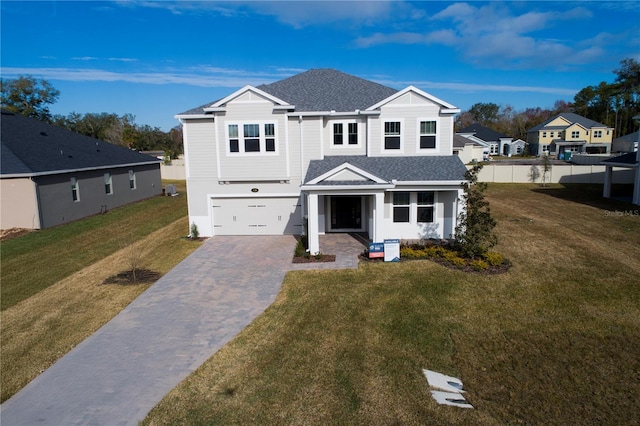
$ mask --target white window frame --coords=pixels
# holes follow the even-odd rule
[[[491,154],[489,155],[498,155],[499,153],[499,145],[495,143],[490,143],[489,149],[490,149],[489,153]]]
[[[580,131],[578,130],[573,130],[571,134],[571,139],[579,139],[580,135]]]
[[[435,207],[436,203],[436,191],[418,191],[415,193],[416,201],[416,224],[425,223],[435,223],[436,215],[436,211]],[[420,222],[419,209],[422,207],[430,207],[432,214],[431,221]],[[430,203],[420,203],[418,193],[431,193],[432,198]]]
[[[594,138],[602,138],[602,130],[594,130],[593,135]]]
[[[412,193],[409,191],[395,191],[391,193],[392,215],[391,219],[394,224],[412,223]],[[395,212],[396,208],[401,208],[407,210],[407,221],[396,221]],[[404,194],[408,195],[408,204],[396,204],[396,194]]]
[[[404,124],[404,119],[400,118],[386,118],[381,120],[382,121],[381,130],[381,149],[382,153],[404,153],[404,135],[406,131]],[[386,133],[385,131],[386,123],[399,123],[400,125],[399,140],[400,138],[399,145],[400,143],[399,149],[386,149]]]
[[[73,202],[80,202],[80,187],[77,178],[73,177],[72,176],[70,180],[71,182],[72,198]]]
[[[108,195],[112,195],[114,194],[113,181],[111,173],[104,173],[104,182],[105,194]]]
[[[361,146],[362,134],[360,123],[356,120],[329,120],[331,134],[330,139],[330,144],[331,148],[339,149],[350,148],[356,148]],[[350,125],[355,125],[357,130],[357,135],[356,133],[357,140],[357,144],[349,144],[349,135],[350,137],[349,129]],[[335,144],[335,130],[334,125],[341,124],[342,126],[342,144]]]
[[[279,154],[278,131],[278,122],[269,120],[252,120],[250,121],[227,121],[224,123],[225,129],[225,148],[227,156],[271,156]],[[259,140],[259,151],[245,151],[245,141],[248,137],[245,136],[245,125],[259,125],[259,135],[257,139]],[[232,152],[230,147],[231,139],[229,129],[233,125],[237,126],[238,134],[237,138],[238,142],[238,152]],[[274,146],[274,151],[267,151],[267,139],[275,139]],[[266,133],[267,125],[272,125],[274,133],[273,137],[267,137]]]
[[[416,145],[416,152],[429,152],[435,151],[439,149],[440,139],[439,133],[440,129],[440,124],[438,119],[434,117],[428,117],[424,118],[417,118],[417,125],[416,134],[418,135]],[[432,148],[421,148],[421,140],[422,136],[435,136],[435,146]],[[424,122],[433,122],[435,125],[435,133],[422,133],[422,128],[421,124]]]

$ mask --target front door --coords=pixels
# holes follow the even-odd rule
[[[331,229],[334,230],[360,230],[362,227],[362,199],[358,196],[331,196]]]

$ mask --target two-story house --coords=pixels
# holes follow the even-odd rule
[[[574,153],[602,154],[610,152],[615,129],[573,113],[562,113],[532,128],[527,131],[527,141],[530,145],[531,155],[538,155],[547,154],[557,156],[561,159],[569,160]]]
[[[330,232],[364,232],[374,241],[389,239],[449,238],[453,236],[461,206],[459,201],[466,170],[461,160],[453,154],[453,116],[461,110],[411,85],[400,91],[331,69],[313,69],[277,82],[256,87],[246,86],[221,99],[176,115],[183,125],[190,223],[196,223],[201,236],[307,233],[311,253],[320,252],[319,235]]]

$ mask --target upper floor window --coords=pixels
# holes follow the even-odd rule
[[[393,121],[391,122],[384,122],[384,149],[391,150],[400,150],[401,146],[401,121]]]
[[[602,131],[600,130],[595,130],[593,136],[596,138],[601,138],[602,136]]]
[[[105,193],[108,195],[113,194],[112,179],[112,177],[110,173],[105,173],[104,176],[104,181]]]
[[[76,202],[80,201],[79,192],[79,185],[77,180],[74,176],[71,179],[71,184],[72,198],[74,202]]]
[[[436,121],[420,121],[420,149],[431,149],[436,148]]]
[[[346,122],[344,123],[333,123],[333,144],[336,145],[358,145],[358,124],[355,122]]]
[[[554,133],[552,130],[550,133],[550,137],[553,138],[554,137]]]
[[[571,135],[572,139],[576,139],[580,137],[580,132],[578,131],[572,131]]]
[[[133,170],[129,170],[129,186],[131,190],[136,189],[136,178],[135,173]]]
[[[546,132],[542,132],[542,137],[545,138],[547,137],[547,132],[545,131]]]
[[[249,153],[272,152],[276,152],[276,127],[274,123],[248,123],[246,124],[229,124],[227,128],[228,146],[228,152],[233,153]]]

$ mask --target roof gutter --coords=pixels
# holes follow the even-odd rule
[[[145,162],[135,163],[120,164],[91,167],[82,168],[74,169],[56,170],[40,172],[27,173],[5,174],[1,174],[0,178],[19,178],[34,177],[81,172],[97,170],[101,170],[117,168],[123,168],[137,166],[157,164],[163,161],[158,159],[159,160]]]

